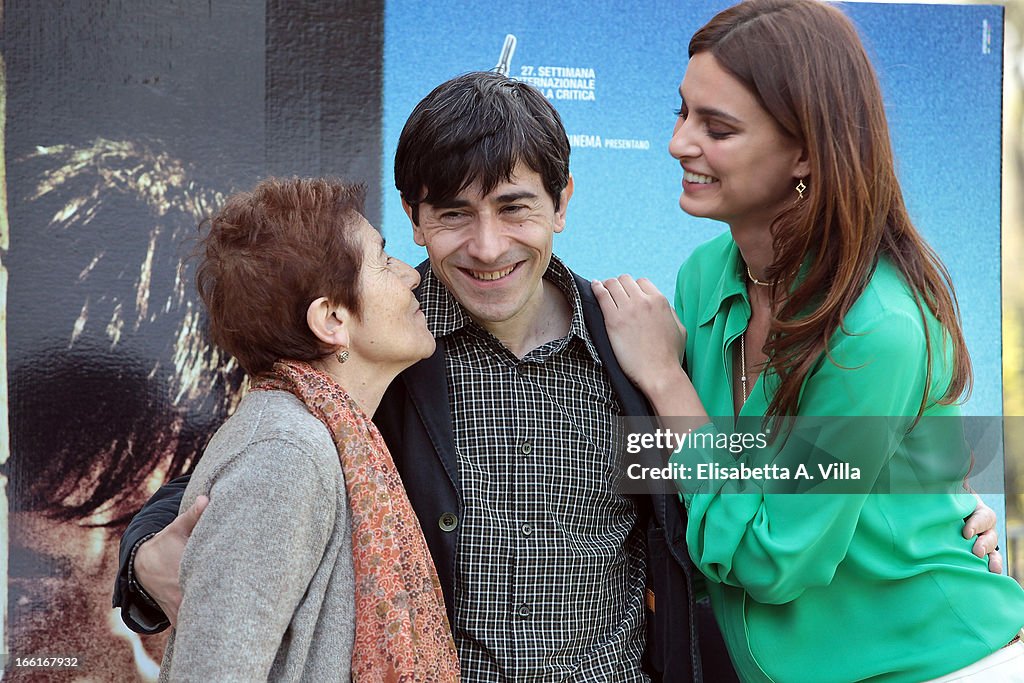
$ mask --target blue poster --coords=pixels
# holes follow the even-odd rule
[[[626,8],[611,2],[558,2],[450,3],[441,11],[434,5],[395,0],[385,10],[383,160],[383,230],[393,254],[414,264],[425,259],[425,251],[415,245],[391,175],[394,153],[402,127],[415,104],[440,82],[468,71],[507,67],[510,75],[537,86],[561,113],[572,147],[570,167],[576,182],[565,231],[555,237],[555,252],[584,277],[648,276],[670,299],[677,269],[694,247],[726,230],[726,225],[685,215],[678,207],[682,169],[666,150],[680,100],[677,90],[685,70],[689,37],[727,3],[715,1],[651,2]],[[912,219],[949,268],[959,296],[967,340],[976,373],[975,391],[965,410],[974,415],[1001,415],[1000,290],[1000,155],[1003,10],[999,7],[846,3],[842,7],[858,27],[881,79],[901,182]]]

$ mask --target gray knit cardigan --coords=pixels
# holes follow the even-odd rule
[[[160,681],[349,681],[354,633],[354,585],[350,517],[344,481],[336,449],[328,430],[293,394],[277,391],[256,391],[245,396],[236,411],[214,435],[189,482],[180,509],[187,509],[201,493],[211,498],[186,547],[181,566],[183,598],[176,628],[166,645]]]

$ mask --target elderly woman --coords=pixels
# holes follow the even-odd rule
[[[954,449],[960,402],[971,382],[970,362],[949,275],[910,221],[898,183],[878,80],[852,24],[837,7],[815,0],[748,0],[718,14],[694,35],[669,151],[681,164],[684,212],[725,222],[729,231],[696,249],[680,270],[675,301],[686,332],[682,335],[666,301],[649,283],[624,277],[595,285],[620,363],[662,416],[696,437],[673,456],[673,464],[695,471],[785,464],[789,473],[828,457],[857,469],[858,482],[820,482],[821,495],[801,494],[764,479],[739,482],[698,475],[676,481],[688,510],[687,543],[691,556],[708,581],[708,591],[739,676],[744,681],[827,682],[1024,681],[1024,591],[1011,578],[991,573],[958,531],[976,501],[961,489],[964,459]],[[744,421],[773,436],[770,446],[734,453],[718,444]]]
[[[181,565],[182,603],[163,661],[161,679],[178,681],[277,680],[458,680],[458,665],[438,579],[421,531],[387,449],[370,418],[389,383],[403,369],[432,353],[435,345],[412,291],[420,279],[415,269],[385,253],[383,240],[361,215],[362,190],[335,180],[265,180],[251,192],[236,194],[210,221],[201,242],[197,285],[208,311],[211,335],[252,377],[251,390],[209,443],[186,489],[182,510],[204,495],[210,500],[187,545]]]

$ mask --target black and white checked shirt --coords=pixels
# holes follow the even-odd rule
[[[568,336],[545,344],[520,359],[474,322],[430,270],[421,286],[421,302],[432,334],[445,339],[448,386],[464,504],[456,563],[454,633],[464,680],[470,683],[514,681],[647,681],[640,668],[644,646],[645,548],[634,502],[613,490],[623,438],[617,416],[621,411],[585,327],[579,294],[569,270],[554,257],[544,277],[564,292],[573,310]]]

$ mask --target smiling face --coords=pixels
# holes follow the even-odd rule
[[[351,321],[350,352],[369,362],[406,367],[419,360],[427,357],[434,351],[435,341],[427,328],[425,318],[412,291],[419,284],[420,276],[416,270],[400,260],[387,255],[381,235],[360,217],[360,225],[355,228],[356,236],[362,246],[362,264],[359,274],[358,289],[360,297],[361,317]]]
[[[532,322],[528,319],[540,311],[543,297],[542,278],[550,263],[554,233],[564,230],[567,204],[572,192],[572,179],[562,192],[558,211],[539,174],[520,163],[507,181],[498,183],[490,193],[483,196],[475,183],[450,201],[436,205],[424,203],[419,204],[418,224],[413,223],[414,237],[417,244],[426,247],[433,271],[474,320],[486,329],[493,325],[511,322]]]
[[[748,89],[721,66],[712,54],[704,52],[691,57],[680,91],[682,104],[669,147],[670,152],[683,168],[683,192],[680,198],[680,207],[689,214],[723,221],[735,228],[746,225],[766,229],[780,209],[796,199],[795,187],[797,179],[807,175],[809,167],[800,144],[785,134]]]

